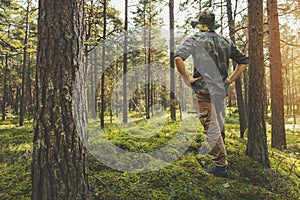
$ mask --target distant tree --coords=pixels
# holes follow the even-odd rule
[[[3,71],[3,86],[2,103],[1,107],[2,109],[2,121],[6,120],[6,106],[8,99],[8,70],[9,60],[9,56],[7,52],[5,55],[5,65]]]
[[[123,57],[124,55],[123,62],[123,123],[127,123],[128,121],[128,116],[127,103],[128,105],[127,98],[127,76],[126,78],[128,59],[127,61],[128,51],[127,53],[128,45],[128,0],[125,0],[125,14],[124,31],[124,47]]]
[[[244,99],[243,97],[242,84],[241,78],[239,76],[235,82],[235,86],[236,90],[238,107],[239,116],[240,128],[240,137],[242,138],[244,137],[244,133],[247,127],[247,118]],[[236,43],[235,34],[236,30],[235,25],[235,21],[233,17],[232,4],[231,0],[227,0],[227,14],[228,18],[229,30],[230,39],[235,43]],[[235,69],[235,67],[236,63],[233,63]]]
[[[263,42],[263,0],[258,1],[248,0],[249,34],[249,61],[250,59],[249,68],[249,111],[248,134],[248,139],[246,153],[248,156],[256,160],[266,166],[270,168],[270,163],[268,153],[267,141],[266,132],[265,109],[265,89],[265,70],[264,65]]]
[[[133,19],[135,25],[143,29],[141,33],[142,38],[139,38],[144,45],[143,53],[144,57],[145,71],[145,82],[147,83],[144,87],[144,98],[145,106],[146,118],[150,119],[151,108],[154,103],[154,99],[155,86],[150,82],[154,78],[152,74],[152,64],[155,59],[159,57],[157,53],[153,44],[160,36],[156,30],[157,28],[162,26],[161,20],[159,14],[162,9],[158,6],[161,0],[155,1],[143,0],[139,0],[135,11],[131,12],[136,16]]]
[[[22,126],[23,126],[24,121],[25,109],[26,105],[25,90],[26,74],[27,56],[28,52],[27,51],[28,47],[29,31],[29,23],[30,11],[31,1],[29,0],[27,0],[27,5],[25,19],[25,30],[24,43],[23,52],[22,71],[22,87],[20,101],[20,112],[19,125]]]
[[[32,200],[51,199],[64,199],[68,200],[81,199],[89,199],[89,189],[87,171],[87,153],[84,144],[86,137],[82,130],[86,121],[84,102],[81,102],[82,107],[72,113],[72,96],[75,95],[75,99],[84,99],[85,96],[84,91],[85,85],[83,76],[79,68],[83,61],[83,0],[59,1],[55,1],[39,0],[39,17],[38,28],[39,30],[38,43],[36,87],[36,111],[34,132],[32,166]],[[75,80],[75,76],[79,76],[80,84],[74,85]],[[81,124],[75,124],[75,116]],[[79,92],[78,87],[81,87]]]
[[[280,150],[286,149],[286,138],[284,120],[284,107],[283,88],[282,67],[280,47],[280,39],[279,26],[277,6],[277,0],[268,0],[267,3],[268,18],[269,38],[270,65],[271,85],[270,84],[271,94],[271,102],[272,124],[272,138],[271,147],[276,148]]]
[[[105,94],[105,77],[106,59],[106,41],[107,23],[107,0],[104,0],[103,7],[103,35],[102,56],[102,67],[101,86],[101,105],[100,118],[100,122],[101,128],[104,128],[104,121],[106,105]]]
[[[0,46],[0,54],[2,62],[2,71],[1,75],[2,83],[2,96],[1,100],[2,100],[1,108],[2,120],[6,120],[7,114],[7,107],[9,106],[13,107],[13,98],[9,95],[14,93],[10,91],[11,87],[9,81],[12,77],[10,73],[12,67],[11,66],[13,54],[15,54],[17,50],[16,47],[18,44],[14,36],[14,30],[11,26],[16,23],[12,18],[15,13],[9,9],[10,7],[13,11],[17,6],[11,2],[7,0],[0,3],[0,7],[2,11],[0,15],[0,24],[1,22],[0,31],[1,35]],[[17,112],[17,109],[14,110]]]
[[[172,120],[176,120],[176,101],[174,91],[175,93],[175,77],[174,70],[175,66],[174,61],[174,52],[175,48],[174,47],[175,43],[174,34],[174,0],[170,0],[169,3],[169,10],[170,28],[170,77],[170,90],[171,88],[170,95],[170,102],[171,118]]]
[[[95,73],[95,63],[91,63],[90,68],[89,67],[90,61],[92,58],[90,59],[89,50],[90,52],[90,45],[92,38],[92,28],[94,28],[94,24],[98,17],[95,13],[97,13],[96,7],[96,3],[92,0],[88,1],[85,1],[85,25],[85,46],[84,50],[85,56],[84,55],[85,69],[85,75],[90,77],[86,80],[91,80],[91,84],[87,83],[89,87],[87,89],[88,96],[90,97],[88,103],[88,111],[89,111],[92,118],[96,119],[97,116],[95,107],[96,101],[95,103],[96,97],[95,92],[96,88]],[[96,60],[96,58],[93,59]]]

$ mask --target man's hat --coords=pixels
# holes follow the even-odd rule
[[[206,25],[210,31],[214,31],[215,30],[221,26],[220,24],[216,24],[215,21],[215,14],[210,11],[202,11],[202,13],[201,11],[197,17],[198,19],[199,17],[199,21],[192,21],[191,24],[193,28],[196,28],[198,24],[202,25]]]

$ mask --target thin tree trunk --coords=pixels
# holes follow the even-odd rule
[[[146,119],[150,119],[150,115],[151,93],[151,44],[151,38],[152,30],[151,32],[152,24],[151,26],[152,21],[151,4],[151,0],[150,3],[149,8],[150,6],[149,13],[149,17],[148,34],[148,53],[147,70],[147,92],[146,115]]]
[[[27,66],[27,70],[26,83],[27,99],[27,104],[28,110],[27,108],[28,119],[30,119],[30,118],[33,114],[33,104],[32,89],[31,72],[31,54],[29,54],[28,57],[29,59],[27,63],[28,63]]]
[[[116,91],[115,103],[114,101],[115,107],[114,105],[116,117],[120,116],[119,115],[119,91],[118,93],[119,89],[117,87],[116,89],[117,93]],[[115,67],[116,73],[117,77],[119,73],[119,58],[117,58]],[[117,52],[119,52],[119,44],[117,47]]]
[[[144,80],[145,78],[144,93],[145,102],[146,106],[145,104],[145,110],[147,114],[147,85],[146,86],[147,82],[147,66],[148,68],[147,63],[147,36],[146,19],[146,14],[147,4],[144,0],[143,5],[144,12],[143,25],[144,25],[143,32],[144,51],[144,57],[145,71],[145,75]]]
[[[8,78],[8,61],[9,63],[8,53],[6,53],[5,56],[5,64],[4,71],[3,86],[2,103],[2,121],[6,120],[6,107],[8,95],[8,86],[7,82]]]
[[[19,105],[21,93],[21,88],[20,90],[19,84],[16,88],[16,94],[14,99],[13,96],[13,91],[11,92],[12,94],[12,98],[11,103],[12,101],[11,106],[12,106],[14,110],[14,114],[17,115],[19,114]]]
[[[175,71],[174,54],[175,56],[174,49],[174,26],[174,0],[169,0],[169,9],[170,27],[170,91],[170,104],[171,116],[171,120],[176,120],[176,106],[175,93],[174,95],[175,89],[175,74],[174,69]]]
[[[296,93],[296,84],[295,77],[294,60],[294,47],[292,47],[292,59],[293,57],[292,64],[292,69],[291,67],[292,76],[291,93],[292,93],[291,104],[291,109],[293,116],[293,124],[294,126],[293,131],[295,130],[295,126],[297,122],[296,119],[296,112],[295,105],[296,101],[295,97]]]
[[[243,138],[244,138],[244,133],[247,127],[247,120],[243,95],[242,88],[242,82],[240,77],[238,77],[235,82],[235,87],[237,96],[238,110],[239,114],[240,130],[240,137]],[[235,23],[232,14],[232,5],[231,0],[227,0],[227,10],[229,29],[230,38],[235,44]],[[235,64],[237,63],[233,62],[234,67],[237,65]]]
[[[247,121],[248,121],[249,112],[248,109],[248,93],[249,89],[247,88],[249,88],[248,77],[248,72],[247,70],[243,73],[244,87],[244,100],[245,110]]]
[[[23,126],[24,121],[25,109],[26,104],[25,91],[26,72],[27,54],[27,46],[29,34],[29,11],[31,2],[28,0],[27,2],[27,6],[25,20],[25,34],[24,43],[23,54],[22,73],[22,85],[20,103],[20,112],[19,125],[22,126]]]
[[[93,51],[93,62],[91,64],[91,69],[90,67],[91,75],[91,81],[90,90],[91,92],[90,99],[91,97],[90,102],[91,116],[94,120],[95,119],[97,118],[97,114],[96,109],[97,109],[96,102],[97,97],[96,96],[96,88],[97,78],[96,80],[97,74],[97,68],[98,64],[97,55],[97,49],[96,47]]]
[[[125,0],[125,18],[124,37],[124,52],[123,69],[123,123],[128,123],[128,109],[127,92],[127,62],[128,62],[127,58],[128,54],[127,55],[128,35],[128,0]]]
[[[5,56],[5,63],[4,70],[3,87],[2,104],[2,121],[6,120],[6,109],[8,101],[8,85],[9,67],[9,53],[6,53]],[[8,31],[7,35],[9,39],[10,36],[10,27],[11,25],[9,23],[8,27]]]
[[[105,75],[106,57],[106,41],[107,17],[107,0],[104,0],[103,7],[103,18],[104,16],[103,23],[103,37],[102,56],[102,66],[101,85],[101,107],[100,118],[101,128],[104,128],[104,122],[106,105],[105,98]]]
[[[286,149],[286,139],[284,119],[284,106],[283,89],[282,66],[280,47],[280,40],[279,25],[277,7],[277,0],[267,0],[268,16],[269,40],[270,62],[270,67],[271,83],[270,87],[271,93],[271,102],[272,124],[272,134],[271,147],[276,148],[280,150]]]

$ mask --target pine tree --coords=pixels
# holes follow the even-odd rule
[[[270,67],[271,83],[270,87],[271,89],[271,102],[272,124],[272,138],[271,147],[276,148],[281,150],[286,149],[286,138],[284,120],[284,110],[283,89],[282,66],[281,58],[280,45],[280,39],[279,26],[277,6],[277,0],[267,0],[268,16],[269,38],[270,63]]]
[[[240,131],[240,135],[242,139],[244,137],[244,133],[247,127],[247,118],[245,106],[242,89],[242,82],[240,76],[235,82],[236,93],[237,95],[238,109],[239,113]],[[236,43],[235,36],[235,22],[232,13],[232,5],[231,0],[227,0],[227,13],[228,17],[229,31],[230,39],[235,43]],[[233,63],[234,67],[236,64],[237,63]]]
[[[174,71],[175,67],[174,60],[174,42],[175,44],[174,37],[174,0],[170,0],[169,3],[169,10],[170,28],[170,90],[171,88],[170,95],[170,105],[171,115],[171,119],[175,121],[176,119],[176,108],[175,93],[174,95],[175,89],[175,76]]]
[[[39,30],[38,47],[36,91],[36,111],[34,133],[32,175],[32,200],[51,199],[89,199],[89,189],[87,171],[87,154],[84,145],[86,138],[85,134],[83,130],[86,122],[85,109],[85,102],[80,102],[81,107],[72,112],[72,95],[76,99],[85,99],[85,86],[83,74],[79,69],[83,61],[83,0],[61,1],[54,1],[39,0],[39,19],[38,26]],[[74,85],[76,75],[81,82]],[[75,125],[75,117],[81,124]]]
[[[265,95],[266,95],[264,59],[263,48],[263,0],[258,1],[248,0],[249,34],[249,61],[250,59],[249,68],[249,107],[248,140],[247,145],[246,154],[264,165],[270,168],[270,163],[268,153],[267,141],[266,132],[265,109]]]

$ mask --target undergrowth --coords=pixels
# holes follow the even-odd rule
[[[129,152],[148,153],[160,148],[170,144],[170,153],[165,155],[167,157],[175,155],[174,160],[164,168],[154,171],[149,170],[145,173],[138,173],[122,172],[108,167],[90,154],[88,159],[89,165],[89,179],[91,186],[91,194],[93,199],[161,199],[165,200],[178,199],[188,200],[193,199],[199,200],[204,199],[252,199],[300,199],[300,177],[299,146],[299,132],[287,131],[288,150],[283,152],[273,149],[269,149],[271,168],[265,168],[245,155],[246,139],[239,138],[239,130],[236,113],[232,112],[226,120],[226,145],[229,163],[228,167],[229,177],[225,178],[214,177],[205,173],[202,167],[212,167],[211,156],[199,157],[199,147],[204,140],[201,127],[193,127],[187,123],[172,122],[168,119],[152,121],[148,123],[142,120],[137,123],[133,123],[123,126],[116,124],[107,125],[103,134],[113,145]],[[32,121],[27,121],[25,127],[18,127],[16,121],[0,122],[0,199],[31,199],[31,160],[33,131],[32,126]],[[178,152],[174,154],[176,147],[170,143],[175,140],[175,144],[188,141],[189,147],[184,153]],[[98,144],[102,143],[101,139],[95,139],[93,134],[89,139]],[[88,127],[91,132],[98,129],[93,125]],[[140,171],[143,172],[143,165],[136,163]],[[181,137],[183,132],[188,137]],[[268,138],[270,138],[270,130],[268,130]]]

